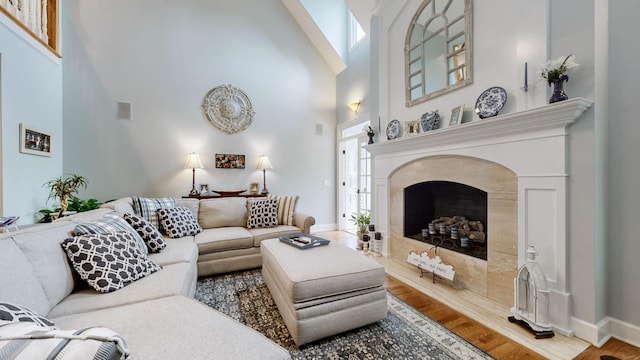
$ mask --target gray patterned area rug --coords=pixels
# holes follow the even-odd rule
[[[290,352],[293,359],[462,359],[494,359],[444,327],[394,296],[388,292],[388,314],[386,318],[373,324],[297,347],[292,339],[262,278],[260,269],[198,279],[195,298],[205,304],[260,332]]]

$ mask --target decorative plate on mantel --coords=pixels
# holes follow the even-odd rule
[[[386,133],[388,140],[396,139],[399,135],[401,130],[401,125],[399,121],[395,119],[391,121],[390,121],[387,127],[386,132]]]
[[[507,94],[504,88],[495,86],[497,87],[492,87],[484,91],[478,98],[476,102],[475,109],[476,112],[481,119],[496,116],[506,103],[507,99]]]

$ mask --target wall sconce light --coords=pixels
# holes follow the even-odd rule
[[[359,111],[361,106],[362,100],[357,100],[359,101],[353,102],[348,105],[350,109],[356,113]]]
[[[273,168],[267,156],[263,155],[259,157],[259,158],[257,166],[257,169],[263,171],[263,188],[261,193],[267,195],[269,192],[266,187],[266,169],[273,169]]]
[[[192,188],[188,196],[196,196],[200,194],[195,187],[195,169],[198,168],[204,168],[204,167],[200,159],[198,154],[194,152],[189,153],[187,159],[185,163],[184,168],[192,168]]]

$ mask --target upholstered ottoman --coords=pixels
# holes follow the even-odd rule
[[[299,249],[281,242],[277,239],[269,239],[261,242],[261,251],[263,259],[262,275],[296,344],[300,345],[376,322],[386,317],[387,308],[386,293],[384,286],[384,268],[372,259],[354,250],[333,242],[328,245],[305,250]]]

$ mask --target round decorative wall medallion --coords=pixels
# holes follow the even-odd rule
[[[252,123],[255,113],[250,100],[246,93],[240,89],[231,85],[221,85],[210,90],[205,97],[202,105],[205,115],[212,124],[221,130],[230,134],[237,133],[246,129]]]

